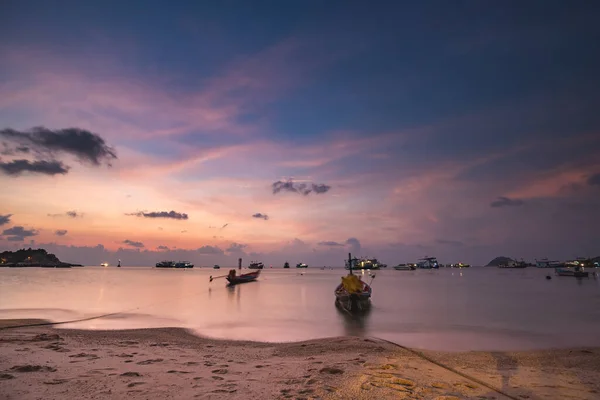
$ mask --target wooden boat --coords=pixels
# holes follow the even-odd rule
[[[358,276],[353,274],[351,268],[348,275],[342,278],[342,282],[336,288],[334,292],[336,299],[336,305],[351,313],[366,311],[370,306],[372,290],[370,286],[361,280]],[[350,253],[349,258],[348,265],[352,265],[352,258]]]
[[[288,262],[286,261],[284,264],[283,268],[290,268],[290,266]]]
[[[258,262],[252,261],[249,266],[248,269],[262,269],[264,268],[264,264],[262,262]]]
[[[240,275],[236,275],[236,271],[234,269],[230,270],[229,274],[226,278],[229,283],[229,285],[232,285],[244,283],[255,281],[259,276],[261,271],[259,270],[253,272]]]
[[[417,268],[410,264],[399,264],[399,265],[392,267],[396,270],[405,271],[409,271],[414,270]]]
[[[584,269],[580,267],[576,267],[574,268],[556,268],[555,270],[555,274],[559,276],[585,277],[589,277],[589,272],[582,270]]]
[[[303,263],[298,263],[296,266],[296,268],[306,268],[308,267],[307,264]]]

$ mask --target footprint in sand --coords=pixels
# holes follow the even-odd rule
[[[123,373],[119,376],[128,377],[140,377],[143,375],[139,374],[141,373],[130,371]]]
[[[204,365],[207,366],[211,367],[215,365],[215,363],[210,361],[208,361],[204,362]]]
[[[374,373],[362,375],[363,382],[361,385],[361,390],[370,390],[374,388],[385,389],[392,390],[396,392],[411,392],[416,388],[416,384],[411,380],[403,378],[400,374],[391,372],[389,371],[397,368],[397,366],[393,364],[386,364],[376,369],[384,370],[386,372],[380,371],[375,371]]]
[[[55,350],[53,351],[62,352],[70,352],[71,350],[64,348],[57,344],[50,344],[46,346],[43,347],[46,349]]]
[[[184,374],[188,374],[191,372],[185,371],[174,370],[171,370],[167,371],[167,373]]]
[[[64,340],[57,334],[39,334],[30,339],[33,341],[59,341]]]
[[[137,364],[140,365],[147,365],[155,363],[164,361],[165,360],[159,358],[157,359],[151,359],[143,361],[138,362]]]
[[[344,370],[339,368],[331,367],[325,367],[318,371],[321,373],[334,374],[332,375],[339,374],[343,374],[344,372]]]
[[[0,380],[5,380],[14,379],[15,377],[13,375],[4,373],[2,374],[0,374]]]
[[[198,362],[190,361],[185,363],[184,364],[184,365],[191,366],[199,365],[199,363]]]
[[[132,382],[128,384],[127,387],[134,387],[140,385],[145,384],[145,382]]]
[[[45,381],[42,383],[49,385],[55,385],[64,383],[68,382],[68,379],[54,379],[49,381]]]
[[[228,370],[223,368],[224,369],[216,369],[212,371],[211,372],[215,374],[227,374],[229,371]]]
[[[11,371],[20,372],[54,372],[57,370],[56,369],[48,366],[32,365],[24,365],[20,366],[14,366],[10,369]]]
[[[95,359],[99,358],[96,354],[88,353],[79,353],[77,354],[68,356],[71,358],[84,358]]]
[[[133,354],[129,354],[124,353],[117,355],[116,356],[116,357],[127,358],[132,358],[133,356]]]
[[[212,376],[211,378],[214,380],[224,380],[224,378],[219,376]]]

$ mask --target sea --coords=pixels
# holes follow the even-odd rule
[[[525,268],[512,270],[484,267],[461,269],[444,268],[437,270],[398,271],[391,269],[358,272],[366,282],[372,282],[373,294],[371,311],[364,316],[352,316],[334,306],[334,290],[347,272],[343,268],[322,270],[318,268],[297,269],[265,268],[257,281],[227,288],[224,278],[209,279],[227,274],[228,268],[159,269],[148,267],[84,267],[65,269],[31,268],[0,268],[0,319],[30,318],[45,319],[55,322],[86,320],[62,324],[56,327],[92,330],[174,327],[186,328],[198,335],[216,338],[270,342],[289,342],[346,335],[381,338],[418,349],[450,351],[503,351],[592,346],[600,346],[600,273],[592,272],[589,278],[557,277],[552,269]]]

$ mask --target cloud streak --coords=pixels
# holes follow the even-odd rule
[[[325,184],[305,183],[296,183],[291,179],[284,181],[278,180],[272,184],[272,191],[274,195],[283,192],[288,192],[297,193],[306,196],[310,194],[310,193],[321,194],[327,193],[331,188],[331,186]]]
[[[139,212],[126,214],[126,215],[133,216],[148,218],[161,218],[165,219],[184,220],[188,220],[189,217],[188,214],[184,213],[177,212],[172,210],[173,211],[167,211],[145,212]]]
[[[499,197],[495,200],[490,203],[490,207],[494,208],[509,207],[521,206],[525,204],[524,203],[523,200],[517,199],[511,199],[507,197],[501,197],[503,196]]]
[[[253,218],[267,220],[269,219],[269,216],[265,214],[261,213],[256,213],[252,215]]]
[[[68,230],[57,230],[54,232],[56,236],[65,236],[68,232]]]
[[[63,164],[62,162],[53,160],[49,161],[44,160],[31,162],[28,160],[20,159],[7,162],[0,162],[0,169],[6,174],[12,176],[19,176],[25,172],[29,172],[38,174],[54,176],[55,175],[63,175],[69,173],[69,167]]]
[[[138,241],[134,241],[127,239],[122,242],[122,243],[135,248],[143,248],[145,247],[143,243]]]

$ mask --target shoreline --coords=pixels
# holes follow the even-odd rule
[[[372,338],[340,337],[285,343],[271,343],[212,339],[198,336],[183,328],[156,328],[94,331],[56,328],[45,326],[5,329],[10,326],[46,322],[41,320],[0,320],[0,399],[131,398],[280,399],[433,399],[439,400],[508,398],[480,384],[441,367],[391,343]],[[509,352],[461,352],[418,351],[433,360],[494,387],[518,399],[556,398],[591,399],[600,397],[600,348],[571,348],[573,349]]]

